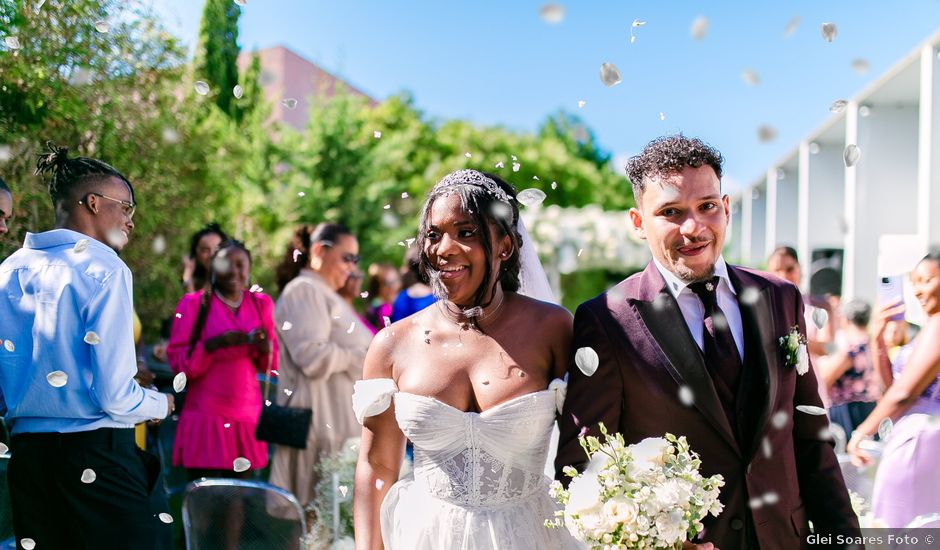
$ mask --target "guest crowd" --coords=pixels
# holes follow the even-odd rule
[[[154,520],[169,513],[165,496],[158,490],[161,466],[132,428],[178,414],[171,461],[193,480],[205,477],[258,478],[267,468],[267,481],[292,492],[304,506],[315,498],[317,460],[338,450],[361,430],[350,405],[354,382],[361,379],[367,349],[377,330],[433,304],[436,299],[419,273],[416,249],[408,249],[402,268],[376,262],[362,271],[357,236],[340,223],[325,222],[297,227],[276,270],[278,293],[275,299],[252,287],[252,254],[214,222],[195,234],[182,263],[179,300],[170,316],[168,342],[154,347],[152,360],[165,361],[176,375],[176,392],[152,389],[153,374],[139,361],[132,326],[132,274],[118,255],[133,233],[136,204],[132,182],[100,160],[69,156],[66,149],[54,147],[39,162],[39,171],[47,175],[56,212],[55,229],[28,234],[22,248],[0,264],[0,412],[4,413],[12,455],[9,478],[17,539],[34,538],[37,548],[54,548],[95,536],[95,548],[121,547],[122,540],[140,541],[139,548],[164,548],[171,531],[165,521]],[[923,494],[940,494],[932,450],[940,450],[940,380],[929,377],[940,318],[940,255],[930,255],[911,270],[912,286],[926,313],[930,340],[918,337],[918,328],[904,320],[904,303],[870,304],[833,295],[805,297],[809,352],[837,445],[858,464],[872,463],[881,437],[880,467],[873,497],[873,515],[891,526],[903,526],[919,513]],[[312,411],[304,445],[272,445],[257,436],[262,409],[272,405]],[[799,286],[805,281],[795,250],[781,246],[767,260],[768,271]],[[0,179],[0,235],[7,232],[15,202],[12,190]],[[90,488],[88,477],[110,488],[106,496]],[[185,403],[175,412],[176,396],[185,386]],[[884,429],[886,419],[893,421],[893,434]],[[263,379],[275,390],[265,396]]]

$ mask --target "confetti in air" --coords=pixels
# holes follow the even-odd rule
[[[194,89],[198,95],[204,96],[209,93],[209,87],[207,83],[203,81],[197,81],[194,85]]]
[[[837,28],[835,24],[830,22],[826,22],[821,25],[821,34],[824,39],[828,43],[832,43],[837,35]]]
[[[777,411],[772,417],[771,422],[774,428],[779,429],[784,427],[789,417],[788,413],[785,411]]]
[[[599,358],[595,350],[590,347],[581,347],[576,351],[575,360],[577,366],[585,376],[592,376],[596,371],[599,365]]]
[[[15,348],[14,343],[10,340],[6,340],[4,343],[4,347],[7,351],[11,353],[14,352]]]
[[[30,538],[24,538],[20,540],[21,547],[25,550],[33,550],[36,548],[36,544],[34,540]]]
[[[287,321],[285,321],[282,325],[281,329],[283,330],[281,331],[287,331],[291,330],[292,326],[293,326],[291,322]]]
[[[771,142],[777,138],[777,132],[775,128],[769,125],[763,125],[758,128],[758,140],[762,143],[767,143]]]
[[[578,108],[583,108],[586,104],[587,103],[583,100],[579,100],[578,103]]]
[[[827,324],[829,316],[827,311],[821,308],[815,308],[812,314],[812,318],[813,322],[817,328],[821,330]]]
[[[698,40],[703,40],[707,35],[710,24],[708,19],[705,15],[700,15],[693,21],[690,29],[690,33],[693,39]]]
[[[859,75],[863,75],[867,74],[870,70],[870,64],[866,59],[857,58],[852,61],[851,66],[854,72]]]
[[[685,385],[681,385],[679,389],[678,396],[681,403],[685,406],[690,407],[694,405],[694,394],[691,388]]]
[[[635,18],[631,24],[630,33],[630,44],[635,43],[636,37],[634,33],[634,29],[635,29],[646,24],[646,22]]]
[[[173,379],[172,385],[174,392],[178,393],[182,392],[185,388],[187,384],[187,377],[185,372],[179,372]]]
[[[795,16],[789,20],[784,30],[784,37],[788,38],[794,34],[798,28],[801,22],[801,17]]]
[[[758,85],[760,82],[760,78],[758,74],[754,70],[750,69],[744,69],[741,74],[742,79],[747,85],[754,86]]]
[[[563,21],[565,13],[564,7],[555,3],[550,3],[542,6],[539,10],[540,17],[545,23],[554,24],[558,24]]]
[[[600,78],[603,84],[608,87],[612,87],[618,84],[623,80],[620,73],[616,66],[608,62],[604,62],[600,68]]]
[[[169,524],[173,523],[173,517],[168,513],[163,512],[165,513],[160,513],[158,517],[163,523]]]
[[[344,485],[340,485],[338,488],[338,492],[340,493],[343,498],[345,498],[348,492],[348,488]]]
[[[893,421],[889,418],[885,417],[880,423],[878,429],[878,434],[881,441],[886,441],[889,437],[893,429]]]
[[[375,486],[377,490],[381,490],[384,487],[385,483],[384,481],[380,479],[376,479],[375,482]]]
[[[0,443],[0,456],[5,456],[9,452],[9,448],[6,444]]]
[[[233,89],[233,94],[236,99],[241,99],[243,95],[243,88],[239,85],[235,85]]]
[[[525,206],[530,207],[539,205],[546,199],[546,195],[542,190],[535,188],[531,188],[520,191],[517,195],[517,201]]]
[[[847,168],[855,165],[859,161],[861,154],[860,148],[854,144],[850,144],[845,147],[844,151],[843,156],[844,163]]]
[[[17,36],[7,36],[4,40],[7,47],[12,50],[17,50],[21,48],[21,44]]]
[[[243,457],[237,457],[233,462],[233,470],[240,473],[246,471],[250,468],[251,464],[249,460]]]
[[[289,109],[293,109],[297,107],[298,103],[297,99],[291,98],[285,98],[281,103],[285,108]]]
[[[84,342],[90,345],[98,345],[101,341],[99,335],[93,331],[88,331],[83,338]]]
[[[93,483],[96,479],[96,474],[94,470],[90,469],[86,469],[82,472],[81,479],[81,483],[89,484]]]
[[[812,405],[799,405],[795,407],[797,411],[812,415],[826,415],[826,412],[824,408]]]
[[[104,21],[97,21],[94,26],[97,32],[104,34],[109,32],[110,28],[108,22]]]
[[[152,243],[152,251],[156,254],[162,254],[165,252],[167,243],[165,237],[161,235],[154,236]]]
[[[87,248],[89,243],[87,239],[81,239],[76,242],[73,248],[73,252],[77,253],[81,253],[88,249]]]
[[[65,372],[61,371],[53,371],[47,375],[47,382],[52,386],[57,388],[62,387],[66,385],[68,381],[68,376]]]
[[[243,7],[247,5],[248,0],[234,0],[234,3],[240,6],[244,6]]]
[[[840,99],[835,101],[830,105],[829,110],[831,112],[837,114],[844,112],[848,104],[847,100]]]
[[[382,136],[382,132],[377,130],[373,131],[373,137],[376,139],[380,139]]]
[[[520,169],[521,168],[521,164],[517,162],[514,162],[512,165],[512,171],[514,172],[518,172]]]

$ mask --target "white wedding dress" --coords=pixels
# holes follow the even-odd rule
[[[544,522],[553,518],[557,506],[548,494],[549,480],[543,472],[555,415],[563,403],[566,386],[562,380],[554,380],[548,389],[514,398],[481,413],[465,412],[432,398],[399,391],[392,379],[372,379],[356,382],[352,405],[359,420],[384,412],[394,399],[396,419],[401,430],[414,444],[414,471],[391,487],[381,506],[381,529],[386,550],[544,550],[581,548],[564,528],[546,528]]]

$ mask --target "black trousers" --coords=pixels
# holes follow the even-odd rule
[[[13,511],[14,531],[19,549],[23,538],[35,540],[37,550],[80,549],[154,549],[169,550],[172,546],[172,525],[160,520],[160,514],[169,512],[158,458],[136,448],[133,429],[115,429],[103,428],[94,431],[64,434],[56,433],[34,433],[13,435],[11,442],[11,458],[7,474]],[[91,483],[82,482],[85,469],[94,470],[95,478]]]

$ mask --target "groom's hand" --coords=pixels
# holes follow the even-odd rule
[[[683,543],[682,550],[719,550],[714,544],[709,542],[698,544],[687,541]]]

